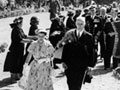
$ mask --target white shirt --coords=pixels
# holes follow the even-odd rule
[[[80,37],[81,37],[82,33],[83,33],[84,29],[80,31],[78,29],[77,32],[77,36]]]
[[[91,15],[91,18],[94,19],[95,15]]]

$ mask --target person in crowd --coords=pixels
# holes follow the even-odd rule
[[[51,68],[50,60],[51,62],[51,57],[54,51],[54,49],[52,45],[49,41],[50,40],[45,39],[45,37],[47,34],[48,33],[44,30],[37,30],[38,40],[31,43],[29,47],[28,46],[28,51],[29,53],[26,60],[26,64],[28,64],[32,56],[33,56],[34,60],[33,59],[30,65],[30,69],[28,77],[25,78],[28,78],[27,87],[26,86],[27,90],[53,90],[53,84],[50,76],[52,67]]]
[[[82,12],[80,9],[76,9],[78,10],[75,10],[75,15],[73,17],[74,22],[76,22],[76,18],[81,15],[81,11]]]
[[[118,20],[120,20],[120,12],[117,13]]]
[[[106,36],[106,41],[105,39],[106,46],[105,51],[104,64],[104,69],[106,70],[110,70],[111,68],[110,63],[111,65],[110,61],[111,63],[111,60],[113,49],[115,37],[115,29],[114,22],[116,22],[117,16],[117,11],[115,9],[111,9],[111,16],[108,21],[109,22],[106,22],[104,29]],[[115,60],[113,56],[113,64]]]
[[[84,9],[84,14],[81,16],[85,17],[89,15],[89,10],[88,9]]]
[[[114,26],[115,32],[115,37],[113,51],[112,53],[113,57],[113,68],[112,66],[113,69],[117,68],[120,61],[120,46],[119,48],[120,42],[120,20],[119,20],[115,22],[114,23],[114,24],[115,28]]]
[[[100,59],[104,59],[105,55],[105,33],[104,29],[105,25],[108,20],[108,17],[106,13],[106,8],[105,7],[101,7],[100,11],[100,15],[102,22],[102,28],[99,40],[100,44],[100,55],[101,55]]]
[[[36,36],[35,30],[36,31],[38,28],[39,20],[36,16],[32,16],[34,17],[31,17],[30,22],[30,26],[31,24],[28,35],[31,36]],[[30,44],[29,42],[26,46],[26,52],[24,56],[24,58],[25,60],[28,54],[28,51],[27,50]],[[36,40],[38,38],[34,39],[36,38],[33,39]],[[33,59],[34,58],[30,59],[33,60]]]
[[[49,10],[50,14],[50,20],[52,21],[56,16],[56,15],[60,13],[60,4],[59,0],[51,0],[50,3],[49,9],[50,8]]]
[[[67,13],[68,17],[66,23],[66,25],[67,31],[71,29],[77,28],[76,27],[73,17],[74,13],[75,12],[69,11],[68,10],[68,15]]]
[[[64,46],[63,49],[62,58],[62,62],[66,64],[67,68],[65,71],[66,76],[67,78],[67,82],[69,89],[70,90],[81,90],[82,85],[84,80],[86,69],[89,67],[94,67],[95,64],[93,63],[94,61],[94,45],[92,35],[88,32],[86,31],[84,27],[85,27],[85,21],[83,17],[78,17],[76,20],[76,29],[75,29],[68,31],[62,39],[57,45],[58,48],[62,46]]]
[[[10,24],[11,28],[12,28],[11,37],[11,44],[9,48],[9,51],[6,57],[4,65],[4,71],[9,71],[11,75],[11,79],[14,81],[15,80],[19,80],[22,75],[22,73],[24,61],[23,57],[24,53],[24,43],[20,42],[23,41],[21,40],[28,37],[24,34],[22,27],[23,19],[22,17],[18,17],[20,18],[16,18],[12,24]]]
[[[114,31],[113,36],[114,34],[114,38],[113,42],[114,40],[113,49],[112,55],[113,57],[113,67],[112,68],[114,69],[118,67],[118,64],[120,60],[119,54],[120,56],[119,45],[120,41],[119,43],[120,34],[119,36],[119,31],[120,25],[119,27],[120,23],[119,25],[120,21],[120,20],[118,16],[116,15],[118,15],[118,11],[116,7],[116,10],[114,7],[111,12],[111,19],[112,23],[111,21]]]
[[[61,16],[55,18],[52,23],[50,29],[49,35],[49,39],[51,43],[55,48],[56,46],[56,44],[59,43],[57,42],[61,40],[64,35],[66,31],[66,26],[65,28],[64,21],[65,17],[61,15]]]
[[[86,30],[92,34],[93,36],[93,38],[95,46],[96,51],[97,53],[98,47],[98,40],[100,36],[102,28],[101,25],[102,27],[102,22],[100,17],[96,15],[96,8],[92,6],[90,8],[90,15],[89,15],[85,17],[86,21],[85,19],[86,23],[86,27],[85,25]],[[97,56],[96,55],[96,57],[97,57]],[[96,60],[96,62],[97,62],[97,61]]]
[[[115,1],[113,1],[112,5],[111,3],[112,8],[117,8],[118,7],[118,3]]]

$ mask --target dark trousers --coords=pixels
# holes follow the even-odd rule
[[[100,40],[99,39],[100,45],[100,50],[101,58],[104,58],[105,54],[105,42],[104,37],[104,33],[101,33]]]
[[[113,57],[113,69],[117,68],[118,66],[118,65],[120,58]]]
[[[106,47],[105,51],[104,64],[105,69],[106,68],[110,68],[111,57],[112,55],[114,43],[114,38],[116,37],[112,36],[114,37],[106,36]]]
[[[67,78],[67,82],[69,90],[81,90],[81,89],[83,82],[86,69],[87,68],[82,68],[78,71],[67,69],[65,72]]]

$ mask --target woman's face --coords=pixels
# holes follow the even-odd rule
[[[22,28],[22,23],[19,23],[17,26],[20,28]]]
[[[39,41],[43,41],[44,37],[45,39],[45,34],[43,33],[39,33],[38,35],[38,39]]]

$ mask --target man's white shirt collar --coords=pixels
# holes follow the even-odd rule
[[[77,36],[79,36],[80,34],[80,38],[82,34],[84,30],[84,29],[80,31],[78,29],[77,32]]]

